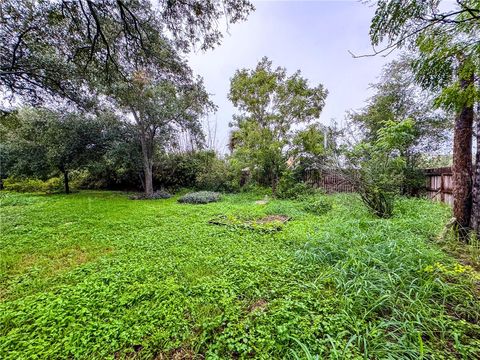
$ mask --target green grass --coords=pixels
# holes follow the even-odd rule
[[[331,198],[332,209],[320,217],[305,211],[305,203],[275,200],[263,206],[254,203],[258,198],[250,194],[224,196],[220,202],[203,205],[179,204],[176,197],[165,200],[132,201],[124,194],[108,192],[81,192],[70,196],[1,194],[0,359],[109,359],[117,358],[158,359],[204,358],[213,359],[245,358],[338,359],[420,359],[477,358],[480,345],[480,305],[477,274],[470,268],[460,265],[433,242],[450,213],[446,207],[423,200],[399,200],[393,219],[376,219],[368,214],[355,195],[339,195]],[[278,232],[266,232],[244,227],[211,225],[207,221],[220,215],[251,219],[280,213],[291,218]]]

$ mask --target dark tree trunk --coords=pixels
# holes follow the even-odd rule
[[[132,113],[139,128],[139,135],[141,144],[144,179],[144,189],[146,197],[149,197],[153,195],[153,138],[150,138],[144,123],[142,120],[142,115],[138,113],[132,108]]]
[[[275,195],[277,190],[277,185],[278,181],[276,177],[274,176],[271,183],[272,194]]]
[[[153,164],[148,147],[147,139],[145,138],[145,134],[142,134],[141,142],[143,159],[144,176],[145,178],[144,183],[145,194],[148,198],[153,195]]]
[[[453,190],[454,204],[453,211],[457,227],[460,240],[467,241],[470,227],[470,222],[472,206],[472,146],[473,128],[474,112],[473,105],[466,104],[457,114],[455,121],[454,134],[453,159],[453,166],[452,170],[453,176]],[[460,85],[463,90],[474,82],[473,75],[460,80]]]
[[[477,109],[476,143],[477,148],[476,151],[476,161],[472,192],[472,205],[471,224],[471,228],[476,232],[478,240],[480,237],[480,104]]]
[[[66,170],[63,171],[64,179],[64,186],[65,192],[66,194],[70,194],[69,181],[68,175],[68,171]]]

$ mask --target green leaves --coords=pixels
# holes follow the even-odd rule
[[[456,86],[455,82],[465,79],[465,75],[480,74],[480,0],[458,1],[453,9],[443,10],[440,5],[440,1],[392,0],[378,1],[376,12],[371,22],[370,37],[373,45],[379,45],[383,40],[387,40],[387,45],[377,53],[406,46],[417,51],[415,59],[412,64],[417,82],[423,87],[442,92],[436,103],[448,110],[458,110],[462,105],[479,99],[479,90],[472,91],[465,94],[464,90]]]
[[[233,157],[237,159],[240,168],[251,168],[255,179],[263,185],[271,185],[274,189],[281,173],[285,168],[285,163],[287,159],[287,150],[291,145],[293,136],[292,127],[296,124],[305,124],[318,119],[325,104],[325,99],[328,93],[321,84],[314,87],[310,87],[307,80],[301,76],[300,70],[288,76],[285,68],[280,67],[273,69],[271,61],[264,57],[253,70],[242,69],[237,71],[231,81],[229,98],[236,108],[240,110],[240,115],[236,115],[230,125],[235,128],[231,138]]]

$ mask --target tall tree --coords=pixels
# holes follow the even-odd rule
[[[115,89],[113,95],[122,109],[133,116],[137,133],[141,146],[144,175],[144,185],[146,197],[153,195],[153,167],[158,147],[165,147],[177,131],[188,130],[200,143],[203,139],[200,118],[215,107],[210,100],[201,80],[194,81],[177,84],[169,80],[160,80],[149,77],[148,72],[135,72],[131,81],[118,85]]]
[[[472,202],[471,224],[472,228],[476,231],[477,239],[480,239],[480,148],[480,103],[478,103],[476,115],[476,143],[477,147],[475,169],[473,183],[472,198]]]
[[[336,126],[326,126],[319,123],[313,123],[300,130],[296,131],[292,141],[292,145],[289,153],[290,159],[295,167],[295,173],[302,176],[306,169],[315,169],[330,168],[332,165],[332,160],[336,159],[339,155],[338,137],[343,133],[337,129]]]
[[[223,17],[230,23],[244,20],[253,7],[247,0],[200,1],[192,0],[151,2],[147,0],[55,1],[32,2],[27,0],[7,1],[1,3],[1,19],[0,38],[2,46],[0,60],[0,86],[12,95],[17,95],[31,102],[46,102],[50,99],[69,101],[87,108],[93,105],[119,105],[133,116],[143,156],[145,179],[145,189],[148,195],[153,191],[152,171],[154,144],[160,137],[167,138],[170,126],[174,123],[199,134],[198,118],[211,105],[201,82],[195,80],[182,55],[196,45],[208,50],[218,44],[222,35],[218,28],[216,20]]]
[[[480,73],[480,0],[457,0],[455,10],[441,11],[440,1],[392,0],[382,0],[377,2],[377,9],[371,24],[370,35],[372,44],[376,46],[387,43],[381,50],[375,51],[375,54],[388,52],[396,48],[407,45],[418,50],[418,57],[414,63],[417,80],[422,86],[443,91],[437,104],[449,109],[455,109],[457,114],[455,118],[453,158],[454,186],[453,193],[455,200],[453,212],[458,224],[460,238],[467,240],[466,235],[473,222],[470,216],[472,206],[471,189],[471,176],[473,109],[474,103],[480,99],[480,91],[475,86],[475,80]]]
[[[250,167],[258,173],[260,182],[270,185],[274,193],[280,176],[281,171],[285,165],[285,149],[290,143],[293,135],[292,126],[311,122],[319,117],[325,103],[327,92],[321,84],[314,87],[310,87],[307,80],[301,76],[300,70],[288,76],[285,68],[279,67],[273,69],[271,61],[264,57],[253,70],[244,69],[236,71],[231,81],[229,97],[235,107],[240,110],[240,114],[234,117],[231,126],[236,128],[232,137],[234,145],[233,154],[242,163]]]

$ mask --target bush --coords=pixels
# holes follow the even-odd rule
[[[220,193],[208,191],[201,191],[199,192],[188,193],[177,200],[181,203],[200,204],[204,204],[212,202],[216,202],[220,200]]]
[[[214,151],[206,150],[208,151],[200,151],[162,154],[154,165],[154,184],[161,187],[177,189],[184,188],[198,188],[204,190],[224,190],[222,187],[226,181],[225,170],[226,165],[221,158],[220,160]]]
[[[381,218],[390,218],[393,214],[395,194],[380,190],[368,188],[365,188],[360,191],[360,195],[364,203],[369,209],[373,214]]]
[[[311,195],[315,192],[314,188],[303,182],[299,182],[291,171],[288,171],[283,174],[278,184],[275,194],[278,198],[283,199],[296,199],[310,195]]]
[[[196,173],[196,188],[202,190],[231,192],[237,190],[239,186],[235,186],[234,175],[227,162],[222,159],[216,157],[212,157],[209,162],[208,166],[204,166]]]
[[[172,195],[166,191],[160,190],[161,191],[156,191],[150,196],[146,196],[146,194],[145,193],[137,194],[130,196],[130,199],[135,200],[152,200],[163,199],[167,199],[172,197]]]
[[[276,192],[276,196],[281,199],[296,199],[314,194],[315,189],[303,182],[298,182],[291,184],[287,182],[283,182],[280,179],[279,185]]]
[[[17,192],[39,192],[50,193],[59,192],[63,190],[63,181],[59,177],[55,177],[49,179],[45,181],[38,179],[22,179],[8,178],[3,181],[3,185],[5,190]]]
[[[317,215],[323,215],[330,211],[332,209],[332,205],[331,202],[325,199],[320,199],[310,202],[308,202],[305,204],[303,209],[308,212]]]

